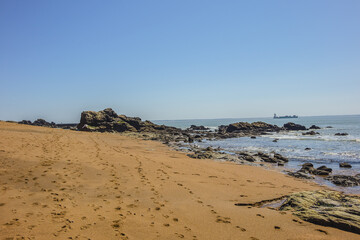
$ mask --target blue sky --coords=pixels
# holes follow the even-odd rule
[[[35,119],[40,117],[57,122],[78,122],[82,110],[100,110],[109,106],[119,113],[146,119],[163,119],[257,117],[271,116],[275,112],[279,114],[317,115],[360,114],[360,1],[305,0],[301,1],[204,1],[197,0],[151,1],[69,1],[39,1],[1,0],[0,8],[0,119],[7,120]]]

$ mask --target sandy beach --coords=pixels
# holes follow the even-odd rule
[[[209,160],[193,159],[156,141],[147,141],[111,133],[90,133],[23,125],[12,123],[0,122],[0,214],[0,239],[244,239],[359,239],[359,235],[302,221],[288,212],[284,212],[252,206],[235,206],[236,203],[250,204],[277,198],[295,192],[325,188],[309,181],[296,179],[274,171],[267,170],[263,168]]]

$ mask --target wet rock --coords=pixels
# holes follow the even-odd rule
[[[335,133],[335,136],[347,136],[349,134],[347,133]]]
[[[287,174],[294,177],[302,179],[314,179],[314,177],[305,173],[299,171],[295,172],[288,171]]]
[[[321,128],[315,125],[313,125],[308,129],[321,129]]]
[[[329,175],[332,171],[332,169],[325,166],[321,166],[315,170],[313,174],[318,175]]]
[[[304,150],[308,151],[312,149],[310,148],[305,148]]]
[[[273,142],[278,142],[279,138],[278,140],[277,138],[272,141]]]
[[[253,156],[249,155],[245,156],[242,156],[239,158],[249,162],[255,162],[256,160]]]
[[[302,133],[302,135],[318,135],[321,133],[313,131],[309,131],[309,132]]]
[[[300,172],[307,173],[311,173],[316,170],[314,169],[316,168],[314,168],[312,163],[305,163],[301,166],[303,167],[298,171]]]
[[[201,125],[202,126],[191,125],[189,129],[188,127],[188,130],[193,130],[200,131],[198,130],[202,131],[209,130],[209,128],[205,127]]]
[[[310,191],[295,193],[290,195],[280,208],[281,211],[292,210],[293,214],[305,221],[324,226],[332,227],[351,232],[360,234],[360,198],[356,196],[348,196],[338,192],[321,190],[322,191]]]
[[[343,163],[339,163],[339,167],[346,168],[352,168],[351,164],[344,162]]]
[[[186,155],[192,158],[201,159],[209,159],[213,158],[213,155],[211,154],[212,153],[199,151],[191,154]]]
[[[258,152],[258,153],[253,156],[255,156],[259,157],[262,161],[270,163],[283,163],[288,162],[288,158],[285,157],[280,154],[276,153],[267,154],[262,152]]]
[[[284,123],[283,128],[286,130],[295,130],[293,131],[302,130],[307,130],[306,127],[301,125],[290,122],[289,122],[285,124]]]
[[[354,176],[342,175],[336,175],[330,176],[324,179],[331,181],[334,184],[340,186],[346,187],[350,187],[359,186],[360,184],[360,174]]]
[[[334,128],[331,126],[326,126],[326,128]]]
[[[249,138],[253,139],[256,139],[256,136],[252,136]]]
[[[316,169],[314,168],[312,163],[304,163],[299,171],[300,172],[305,173],[309,173],[315,175],[325,176],[330,174],[332,171],[332,169],[325,166],[322,166]]]

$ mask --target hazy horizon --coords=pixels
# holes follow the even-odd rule
[[[105,1],[16,1],[2,0],[0,4],[0,119],[17,121],[41,118],[59,123],[79,122],[81,111],[90,110],[97,111],[110,107],[118,113],[153,120],[248,118],[272,117],[274,113],[281,115],[315,116],[324,115],[359,115],[360,89],[360,2],[353,0],[341,1],[329,0],[309,1],[200,1]]]

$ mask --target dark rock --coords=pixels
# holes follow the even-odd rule
[[[32,125],[32,122],[29,120],[23,120],[17,123],[21,124]]]
[[[335,133],[335,136],[347,136],[349,134],[347,133]]]
[[[316,175],[322,175],[320,176],[329,175],[332,171],[332,169],[325,166],[322,166],[316,169],[312,166],[314,165],[310,163],[304,163],[299,171],[299,172],[308,173]]]
[[[256,136],[252,136],[249,138],[253,139],[256,139]]]
[[[32,125],[37,126],[53,127],[56,127],[56,124],[53,122],[50,123],[46,121],[43,119],[39,119],[35,120],[32,124]]]
[[[278,140],[277,138],[272,141],[273,142],[278,142],[279,138]]]
[[[313,172],[312,171],[316,169],[314,168],[312,163],[304,163],[302,166],[302,167],[299,171],[307,173]]]
[[[128,117],[124,115],[118,115],[110,108],[108,108],[98,112],[90,111],[85,111],[81,113],[81,117],[80,122],[77,127],[78,130],[85,131],[111,132],[115,131],[116,132],[132,131],[143,132],[161,132],[172,133],[174,136],[177,132],[179,136],[183,131],[182,130],[174,127],[170,127],[163,125],[157,125],[149,121],[143,121],[137,117]],[[189,139],[184,137],[180,137],[175,141],[189,141]]]
[[[331,126],[326,126],[326,128],[334,128]]]
[[[205,127],[201,125],[202,126],[191,125],[189,129],[188,127],[188,130],[197,130],[195,131],[199,130],[202,131],[209,130],[209,128]]]
[[[359,186],[360,184],[360,176],[354,175],[356,176],[342,175],[334,175],[326,178],[325,179],[330,181],[336,185],[342,186],[345,187],[350,187]]]
[[[285,124],[284,123],[283,128],[286,130],[307,130],[306,127],[301,125],[290,122]]]
[[[344,163],[339,163],[339,167],[346,168],[352,168],[352,167],[349,163],[343,162]]]
[[[277,153],[273,153],[270,155],[265,153],[259,152],[258,153],[253,156],[255,156],[259,157],[262,161],[270,163],[283,163],[288,162],[288,159],[285,157]]]
[[[320,176],[329,175],[332,171],[332,169],[325,166],[322,166],[316,169],[316,170],[312,172],[312,174],[317,175],[322,175]]]
[[[243,156],[239,159],[243,159],[249,162],[255,162],[256,161],[254,157],[249,155],[247,156]]]
[[[313,125],[308,129],[321,129],[321,128],[315,125]]]
[[[314,131],[311,131],[307,132],[301,134],[303,135],[319,135],[320,133]]]
[[[299,171],[295,172],[292,172],[288,171],[287,174],[294,177],[302,179],[314,179],[314,177],[312,177],[312,176],[305,173]]]
[[[305,148],[304,150],[308,151],[312,149],[310,148]]]
[[[256,132],[260,134],[263,132],[270,131],[279,131],[280,129],[278,126],[269,124],[264,122],[256,122],[252,123],[244,122],[237,122],[239,123],[234,123],[227,126],[221,125],[223,126],[219,126],[219,132],[233,133],[233,132],[237,133],[242,132]]]

